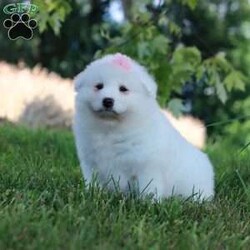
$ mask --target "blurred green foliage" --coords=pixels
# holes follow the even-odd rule
[[[32,41],[25,41],[21,39],[14,41],[7,40],[7,31],[0,32],[0,59],[15,63],[23,59],[30,67],[39,63],[51,70],[57,72],[65,77],[72,77],[83,69],[85,65],[93,59],[105,54],[119,51],[127,54],[137,60],[146,67],[155,77],[159,86],[158,100],[163,107],[167,106],[177,115],[183,112],[189,112],[203,119],[207,123],[230,120],[239,117],[247,117],[236,122],[210,127],[209,132],[225,135],[233,134],[232,139],[244,145],[249,139],[249,127],[250,77],[250,4],[248,0],[208,0],[161,0],[157,1],[145,0],[131,1],[121,0],[125,19],[121,24],[116,22],[110,17],[109,7],[116,0],[34,0],[30,2],[39,6],[39,13],[35,16],[39,26]],[[0,23],[9,16],[1,12],[0,17]],[[0,2],[0,9],[8,3],[13,1]],[[186,107],[191,103],[191,110]]]
[[[45,0],[47,1],[41,0],[33,0],[32,3],[39,7],[39,14],[37,17],[38,24],[39,30],[40,32],[44,32],[48,27],[48,26],[53,30],[56,35],[59,35],[62,24],[64,21],[67,15],[71,12],[72,8],[71,7],[71,2],[73,1],[55,0]]]

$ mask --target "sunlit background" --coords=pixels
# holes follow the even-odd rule
[[[240,148],[250,141],[250,124],[249,119],[250,101],[249,97],[250,37],[250,4],[248,0],[233,1],[221,0],[206,1],[182,0],[178,1],[164,0],[129,1],[109,0],[79,0],[69,1],[36,0],[23,2],[38,5],[39,13],[30,13],[30,18],[36,19],[38,27],[33,30],[34,34],[31,40],[20,38],[11,41],[8,36],[10,31],[1,24],[0,43],[0,58],[2,67],[0,68],[1,92],[5,94],[1,101],[0,115],[15,122],[23,122],[32,126],[44,125],[49,126],[70,127],[72,122],[72,116],[74,112],[72,79],[77,74],[92,60],[108,53],[122,52],[130,56],[144,65],[155,78],[158,85],[158,100],[163,109],[169,112],[178,119],[188,116],[199,122],[200,130],[193,126],[193,131],[203,131],[199,135],[203,143],[208,135],[213,142],[225,138],[232,143],[237,143]],[[67,102],[62,102],[63,90],[56,91],[58,85],[70,94]],[[0,16],[0,24],[12,16],[1,11]],[[1,10],[9,3],[22,3],[17,1],[1,1]],[[47,109],[55,110],[47,122]],[[182,123],[185,131],[192,125]],[[16,82],[21,90],[14,86],[11,82]]]

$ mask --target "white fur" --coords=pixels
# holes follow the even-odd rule
[[[180,195],[184,197],[188,197],[198,193],[199,198],[212,198],[214,194],[214,175],[212,166],[207,156],[185,140],[164,116],[155,98],[157,88],[155,83],[146,70],[131,59],[126,57],[133,67],[129,72],[111,62],[118,54],[107,56],[93,62],[81,73],[75,78],[75,85],[77,93],[75,102],[76,108],[74,123],[74,128],[77,150],[84,176],[87,182],[91,182],[92,178],[96,173],[99,183],[105,185],[111,178],[118,183],[121,190],[125,192],[136,183],[140,192],[156,194],[158,198]],[[113,112],[103,111],[102,101],[104,97],[114,98]],[[122,93],[118,90],[120,85],[124,85],[129,89],[129,93]],[[98,91],[93,87],[98,83],[104,83],[104,88]],[[108,186],[114,189],[114,182],[109,182]]]

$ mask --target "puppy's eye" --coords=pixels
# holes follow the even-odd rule
[[[121,85],[119,88],[120,92],[128,92],[128,90],[125,86]]]
[[[95,85],[95,89],[98,90],[104,89],[102,88],[104,87],[103,83],[99,83]]]

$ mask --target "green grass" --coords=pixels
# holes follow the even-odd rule
[[[44,130],[34,131],[8,124],[0,125],[0,250],[15,249],[120,249],[232,249],[250,249],[250,161],[249,150],[241,154],[217,145],[211,146],[208,150],[216,167],[216,196],[213,202],[201,204],[189,201],[183,201],[176,199],[168,199],[161,203],[153,203],[149,200],[141,200],[130,198],[126,199],[117,193],[110,193],[95,187],[86,188],[83,184],[78,161],[76,156],[72,134],[66,131],[48,131]]]

